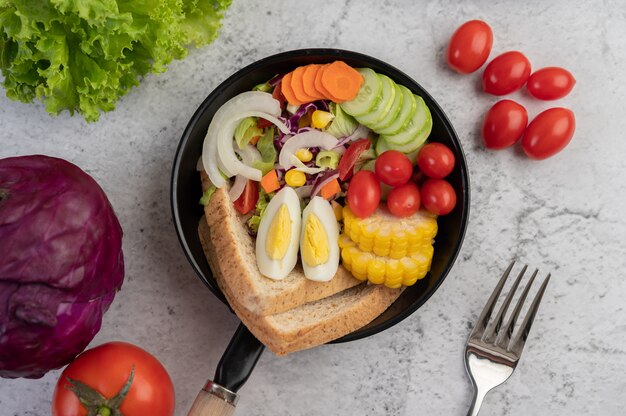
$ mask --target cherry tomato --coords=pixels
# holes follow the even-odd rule
[[[413,170],[412,164],[409,158],[404,154],[395,150],[388,150],[379,155],[375,162],[375,172],[378,179],[385,184],[392,186],[398,186],[407,183],[411,177]]]
[[[548,158],[561,151],[572,139],[575,129],[575,117],[573,112],[567,108],[556,107],[544,111],[535,117],[527,127],[521,142],[523,150],[530,158],[539,160]]]
[[[525,108],[521,105],[511,100],[501,100],[494,105],[487,113],[484,120],[482,128],[482,135],[484,143],[487,148],[496,150],[506,148],[517,142],[523,134],[528,122],[528,114]]]
[[[489,25],[483,21],[479,20],[472,20],[463,24],[455,31],[450,40],[447,51],[447,64],[454,70],[460,73],[465,74],[473,72],[480,68],[486,61],[491,51],[493,40],[493,34]]]
[[[390,191],[387,198],[387,207],[392,214],[399,217],[406,217],[412,215],[420,209],[420,191],[415,183],[410,182],[395,188]]]
[[[500,55],[492,60],[485,69],[482,79],[483,90],[488,93],[499,96],[511,93],[522,87],[527,81],[531,72],[531,65],[529,61],[521,52],[515,51],[510,51]]]
[[[85,404],[100,411],[92,414],[116,414],[112,408],[106,408],[90,403],[98,394],[81,394],[86,403],[82,405],[76,393],[68,389],[71,385],[67,378],[86,384],[88,390],[93,390],[108,399],[115,397],[128,382],[132,370],[133,377],[127,394],[119,407],[119,414],[134,415],[169,416],[173,415],[175,400],[174,389],[170,378],[165,369],[154,356],[134,345],[122,342],[110,342],[86,351],[79,355],[62,373],[56,385],[52,400],[52,416],[84,416],[89,413]]]
[[[252,180],[248,180],[243,192],[239,198],[234,202],[234,206],[237,211],[243,215],[245,215],[252,211],[255,207],[257,203],[259,197],[258,182]]]
[[[421,198],[423,206],[429,211],[438,215],[445,215],[451,212],[454,208],[456,204],[456,194],[452,186],[445,179],[428,179],[422,184],[421,191]]]
[[[279,82],[274,88],[272,92],[272,97],[277,100],[279,101],[281,109],[285,110],[285,105],[286,99],[283,93],[282,92],[282,82]]]
[[[534,72],[528,80],[527,87],[530,94],[534,97],[543,100],[553,100],[561,98],[567,95],[574,87],[576,80],[570,72],[560,67],[546,67]]]
[[[371,144],[369,139],[363,138],[365,139],[360,139],[351,143],[346,151],[341,158],[338,165],[339,179],[343,181],[347,180],[351,177],[356,163],[360,155],[366,150],[370,148]]]
[[[429,143],[422,147],[417,156],[416,162],[421,171],[428,177],[440,179],[449,175],[453,170],[455,163],[455,157],[451,150],[446,146],[440,143]]]
[[[354,175],[350,181],[347,192],[347,200],[350,208],[354,214],[361,218],[365,218],[373,213],[379,205],[381,197],[381,188],[378,180],[373,172],[365,170],[361,170]]]

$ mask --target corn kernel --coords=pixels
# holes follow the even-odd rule
[[[315,110],[312,115],[311,120],[311,125],[313,128],[322,129],[326,127],[334,117],[332,113],[320,110]]]
[[[305,162],[309,162],[313,159],[313,155],[310,150],[306,148],[301,148],[303,149],[298,149],[295,153],[295,155],[300,161]]]
[[[306,176],[303,172],[293,169],[286,172],[285,177],[285,181],[288,185],[292,187],[296,187],[303,186],[306,182]]]

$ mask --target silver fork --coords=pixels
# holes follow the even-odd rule
[[[474,387],[474,398],[467,416],[474,416],[478,415],[480,407],[486,394],[495,387],[505,382],[512,374],[518,363],[532,324],[551,275],[547,275],[535,297],[519,329],[513,338],[514,328],[531,286],[537,275],[538,269],[532,275],[507,322],[503,325],[504,318],[513,297],[528,266],[521,270],[494,319],[490,320],[491,316],[504,285],[515,263],[513,261],[506,270],[490,297],[468,339],[465,352],[465,365]]]

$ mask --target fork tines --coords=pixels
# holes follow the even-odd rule
[[[514,260],[507,268],[486,304],[471,334],[470,339],[480,339],[481,342],[494,345],[519,356],[522,350],[550,278],[551,274],[547,275],[532,302],[514,338],[513,335],[515,326],[525,302],[530,289],[539,271],[535,270],[525,287],[513,311],[503,326],[503,321],[515,293],[528,267],[524,266],[517,276],[501,306],[493,320],[491,317],[498,299],[515,263]]]

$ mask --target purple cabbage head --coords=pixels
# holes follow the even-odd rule
[[[0,376],[7,378],[25,377],[38,378],[50,370],[65,365],[84,349],[100,329],[103,316],[123,282],[124,268],[122,249],[122,229],[106,196],[95,180],[75,165],[57,158],[37,155],[0,159]]]

